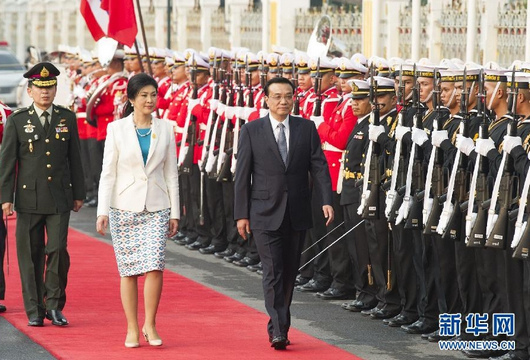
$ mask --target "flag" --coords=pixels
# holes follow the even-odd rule
[[[137,29],[136,18],[134,9],[133,0],[81,0],[80,9],[88,28],[96,42],[103,37],[108,36],[123,44],[131,47],[134,43],[138,30]]]
[[[97,41],[102,37],[106,36],[109,23],[109,16],[107,12],[101,8],[101,0],[81,0],[80,7],[80,11],[94,40]]]
[[[101,0],[101,8],[108,12],[109,19],[107,35],[108,36],[125,45],[132,47],[133,45],[138,31],[136,21],[133,0]]]

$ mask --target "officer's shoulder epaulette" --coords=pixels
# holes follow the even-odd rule
[[[73,111],[66,107],[62,105],[60,105],[54,104],[54,108],[56,108],[56,110],[66,111],[71,113],[74,114],[76,114]]]
[[[30,107],[22,107],[24,108],[20,108],[14,111],[11,115],[15,115],[26,111],[30,111],[29,110]]]

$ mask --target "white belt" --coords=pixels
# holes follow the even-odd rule
[[[184,131],[184,127],[174,126],[175,132],[178,133],[182,134]]]
[[[201,123],[199,124],[199,128],[201,131],[205,131],[207,128],[207,124],[203,123]]]
[[[86,118],[86,112],[80,112],[76,113],[77,117],[78,118]]]
[[[343,153],[345,151],[343,150],[338,148],[328,143],[329,142],[324,142],[322,145],[322,150],[328,151],[337,152]]]

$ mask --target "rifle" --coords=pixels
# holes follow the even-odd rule
[[[293,72],[292,82],[295,90],[295,94],[294,95],[295,99],[293,107],[293,114],[296,115],[300,115],[300,96],[298,86],[298,76],[297,69],[295,65],[295,62],[293,60],[292,67],[292,74]]]
[[[314,92],[316,96],[316,99],[314,105],[313,112],[313,116],[321,116],[321,108],[322,102],[321,85],[322,77],[320,71],[320,58],[318,58],[317,63],[317,68],[314,86]]]
[[[450,239],[455,240],[459,240],[459,235],[461,226],[462,214],[461,205],[465,202],[467,195],[467,165],[468,161],[467,156],[457,150],[451,174],[450,184],[448,188],[447,197],[437,230],[439,234],[440,227],[444,226],[442,234],[442,239],[446,240]],[[464,67],[463,82],[461,95],[460,112],[461,121],[459,129],[460,133],[463,137],[469,137],[468,120],[468,99],[469,93],[467,89],[467,69]],[[453,193],[456,193],[454,197],[454,206],[450,203],[453,198]],[[450,207],[451,211],[447,211]]]
[[[466,218],[466,242],[468,247],[483,247],[486,240],[486,231],[488,210],[487,201],[490,195],[488,179],[489,167],[489,159],[478,154],[478,158],[475,164],[469,192],[469,199],[468,210]],[[484,72],[482,68],[479,77],[479,84],[478,103],[477,108],[478,112],[478,116],[483,118],[479,128],[479,135],[481,139],[489,139],[489,125],[488,118],[485,111]],[[477,213],[474,212],[474,202],[476,198],[477,204]]]
[[[498,173],[495,182],[492,197],[488,214],[488,218],[486,231],[487,239],[485,246],[493,248],[502,249],[506,249],[506,237],[509,223],[508,212],[513,202],[512,195],[518,179],[514,175],[514,159],[505,152],[503,152],[503,156],[500,167],[504,170]],[[515,82],[515,69],[512,69],[512,77],[511,90],[509,94],[510,115],[511,119],[508,126],[508,136],[517,136],[517,105],[518,89]],[[497,199],[500,204],[499,206],[498,215],[496,215],[497,205]]]
[[[402,141],[397,139],[394,155],[391,183],[390,188],[385,199],[385,214],[389,222],[395,222],[396,212],[392,210],[397,207],[398,210],[399,208],[397,204],[401,205],[403,198],[403,194],[400,195],[397,190],[398,182],[400,187],[404,185],[406,176],[403,170],[405,150],[402,146]],[[397,104],[402,108],[398,115],[398,126],[403,126],[403,116],[405,101],[405,86],[403,82],[402,75],[403,70],[401,63],[400,68],[399,81],[397,97]]]
[[[442,210],[442,199],[444,188],[443,166],[444,158],[443,151],[437,147],[433,147],[427,173],[426,188],[423,213],[424,228],[423,233],[429,235],[435,233]],[[436,110],[436,117],[433,124],[434,130],[440,130],[444,126],[441,122],[440,105],[440,79],[435,69],[435,85],[433,93],[433,106]],[[433,198],[430,197],[430,189],[432,188]]]
[[[530,228],[528,225],[528,219],[530,216],[530,208],[528,199],[530,194],[529,190],[530,186],[530,172],[527,172],[519,206],[514,236],[511,246],[514,250],[512,257],[518,259],[527,260],[529,255],[530,245]],[[522,222],[524,217],[526,217],[526,221]]]
[[[179,170],[183,174],[191,175],[193,169],[194,151],[195,146],[197,142],[196,129],[196,125],[197,119],[192,113],[192,109],[188,109],[188,119],[187,123],[188,127],[187,136],[189,139],[187,150],[183,155],[184,157]],[[190,77],[193,89],[191,99],[197,99],[198,93],[198,87],[196,81],[196,76],[197,68],[196,61],[193,54],[192,67],[190,71]],[[186,148],[184,138],[181,145],[185,147],[181,151]]]
[[[411,175],[412,183],[415,185],[413,198],[404,228],[411,229],[421,229],[423,226],[422,211],[423,207],[422,198],[424,194],[423,151],[420,145],[414,145],[409,161],[412,162],[412,168],[409,162],[409,169],[411,169]],[[420,111],[419,90],[415,84],[416,90],[413,89],[413,96],[417,96],[415,100],[416,112],[414,119],[414,126],[419,129],[423,129],[422,113]],[[409,201],[411,200],[409,194]]]
[[[370,190],[368,194],[365,191],[362,195],[365,200],[365,204],[362,215],[363,219],[367,219],[371,220],[375,219],[379,219],[380,212],[379,199],[379,189],[381,181],[381,175],[379,161],[381,150],[380,145],[375,141],[370,142],[372,149],[371,156],[369,177],[363,180],[370,183]],[[372,123],[375,127],[380,125],[380,105],[377,101],[377,89],[378,91],[377,83],[374,78],[375,70],[372,65],[371,72],[370,101],[373,107],[372,114]]]
[[[411,205],[411,194],[413,182],[413,170],[416,154],[415,155],[417,148],[413,143],[409,155],[406,177],[406,183],[404,189],[400,189],[403,194],[403,200],[398,210],[393,210],[394,213],[403,213],[403,219],[396,218],[396,225],[407,220]],[[417,81],[417,77],[416,64],[413,65],[413,78],[412,101],[414,109],[416,110],[414,116],[414,125],[422,127],[421,111],[421,107],[419,99],[419,85]],[[414,184],[416,188],[420,186],[421,180],[419,184]],[[404,226],[408,226],[406,222]]]
[[[228,182],[232,180],[232,175],[230,170],[231,166],[231,157],[233,149],[232,145],[234,136],[232,118],[229,118],[225,115],[220,146],[219,151],[220,157],[218,158],[217,169],[218,176],[217,179],[218,182]],[[232,74],[227,74],[227,83],[229,95],[228,99],[227,108],[234,108],[234,93],[232,87]],[[237,78],[239,73],[236,71],[234,74]]]
[[[261,65],[260,82],[262,89],[265,89],[265,87],[267,80],[268,68],[265,67],[265,61],[263,57],[261,60]],[[263,97],[262,109],[268,109],[268,106],[266,102]]]
[[[239,113],[236,116],[236,123],[234,133],[232,148],[232,155],[230,171],[233,175],[236,170],[238,145],[240,129],[245,120],[243,119],[241,114],[244,110],[245,105],[244,96],[244,89],[241,80],[240,76],[236,76],[236,83],[238,87],[238,95],[237,108]],[[246,86],[249,90],[249,94],[252,99],[251,74],[249,69],[248,60],[248,54],[245,58],[245,68]],[[253,98],[252,100],[252,108],[253,106]]]
[[[205,170],[208,174],[209,179],[217,179],[218,175],[217,168],[217,164],[219,157],[219,148],[215,149],[216,146],[219,146],[222,136],[222,130],[225,129],[220,124],[222,117],[218,116],[216,112],[215,116],[216,118],[213,132],[211,138],[208,155],[208,160],[206,165]],[[221,104],[226,105],[227,101],[227,88],[226,84],[223,84],[225,80],[225,71],[222,67],[219,70],[219,83],[220,87],[219,102]],[[222,65],[223,60],[222,58],[221,63]],[[222,129],[218,128],[221,126]]]

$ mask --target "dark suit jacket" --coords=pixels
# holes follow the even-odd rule
[[[21,212],[43,214],[52,214],[70,211],[73,207],[73,200],[81,200],[85,198],[84,178],[81,160],[76,116],[73,112],[65,108],[55,105],[51,115],[49,132],[46,134],[33,106],[15,111],[7,120],[0,155],[0,203],[13,202],[15,193],[15,209]]]
[[[287,167],[283,163],[268,115],[244,125],[241,129],[238,148],[237,167],[235,179],[235,203],[234,216],[236,220],[245,218],[250,220],[250,229],[267,230],[275,230],[279,229],[286,211],[289,211],[291,226],[296,231],[305,230],[312,227],[311,204],[311,190],[309,184],[309,173],[313,181],[313,189],[320,193],[323,205],[332,205],[332,199],[331,182],[327,163],[321,148],[321,142],[315,126],[313,122],[299,117],[290,116],[289,121],[290,132],[288,162]]]

